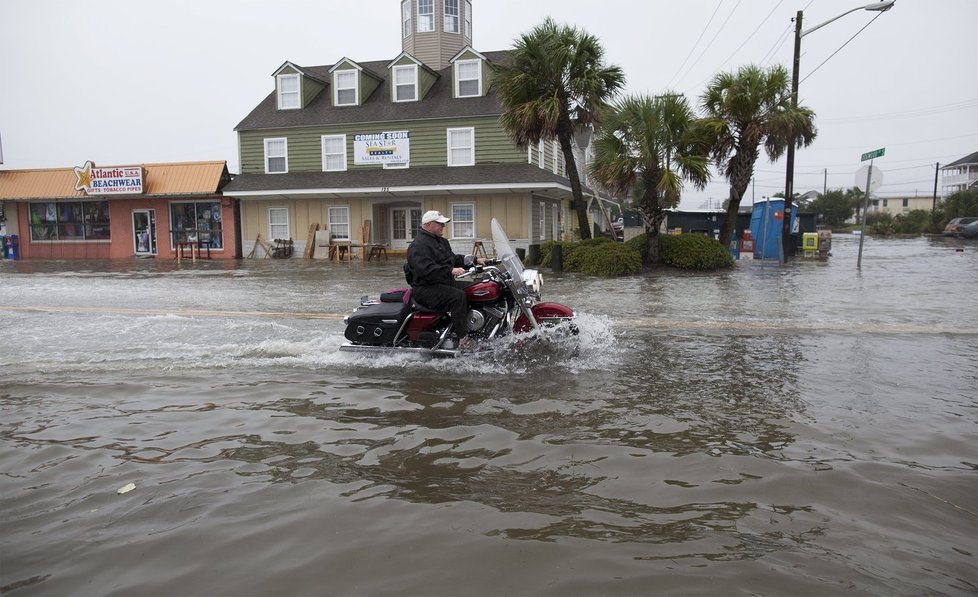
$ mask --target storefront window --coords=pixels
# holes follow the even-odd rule
[[[219,249],[223,247],[223,241],[222,220],[220,202],[177,202],[170,205],[171,241],[175,247],[176,243],[193,242],[210,243],[211,248]]]
[[[76,201],[72,202],[53,202],[31,203],[29,207],[31,241],[86,241],[110,239],[109,212],[107,201]]]

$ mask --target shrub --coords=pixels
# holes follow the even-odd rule
[[[715,270],[733,266],[733,259],[729,252],[715,239],[701,234],[682,234],[680,235],[659,235],[660,250],[663,261],[666,265],[683,269],[700,270]]]
[[[642,271],[642,259],[641,254],[619,243],[613,242],[595,244],[579,252],[581,256],[580,272],[590,275],[605,277],[613,277],[635,275]]]
[[[647,250],[647,234],[641,234],[623,243],[605,239],[593,239],[581,242],[546,242],[541,245],[541,266],[552,267],[552,250],[554,245],[560,244],[563,254],[563,267],[565,271],[578,271],[589,275],[609,277],[633,275],[641,272]],[[660,251],[665,265],[684,269],[699,270],[714,270],[733,266],[733,258],[715,239],[699,234],[684,234],[679,236],[659,235]]]
[[[639,253],[644,264],[647,258],[648,249],[647,238],[647,234],[643,233],[628,240],[623,243],[623,245]]]
[[[579,271],[581,254],[583,253],[584,243],[580,242],[564,242],[556,243],[552,241],[547,241],[541,245],[541,267],[552,267],[552,252],[553,246],[559,244],[562,250],[563,268],[568,271]]]
[[[896,215],[893,222],[896,232],[900,234],[922,234],[931,230],[931,215],[929,211],[925,210],[912,210],[905,213]]]
[[[888,212],[870,213],[866,218],[866,224],[869,226],[871,234],[888,236],[896,233],[896,229],[894,225],[894,219]]]

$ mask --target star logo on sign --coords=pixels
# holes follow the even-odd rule
[[[87,161],[83,167],[74,167],[73,169],[76,179],[75,190],[83,190],[87,191],[91,186],[92,178],[92,172],[93,165],[91,161]]]

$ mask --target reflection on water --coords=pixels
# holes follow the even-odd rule
[[[580,334],[546,342],[500,343],[476,357],[447,361],[339,353],[343,315],[363,295],[401,284],[399,263],[337,264],[295,260],[184,264],[160,262],[0,264],[0,486],[3,495],[0,590],[14,594],[733,594],[974,594],[978,530],[976,420],[978,286],[960,271],[978,271],[976,245],[938,239],[867,241],[861,272],[854,269],[856,243],[842,237],[829,263],[743,264],[721,275],[659,273],[612,281],[545,273],[544,295],[578,311]]]

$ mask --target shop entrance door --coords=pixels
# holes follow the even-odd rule
[[[142,210],[133,210],[132,214],[133,224],[133,230],[134,252],[136,256],[155,256],[157,252],[156,218],[154,209],[144,209]]]
[[[392,208],[391,211],[391,249],[406,249],[417,233],[420,223],[422,212],[420,208]]]

